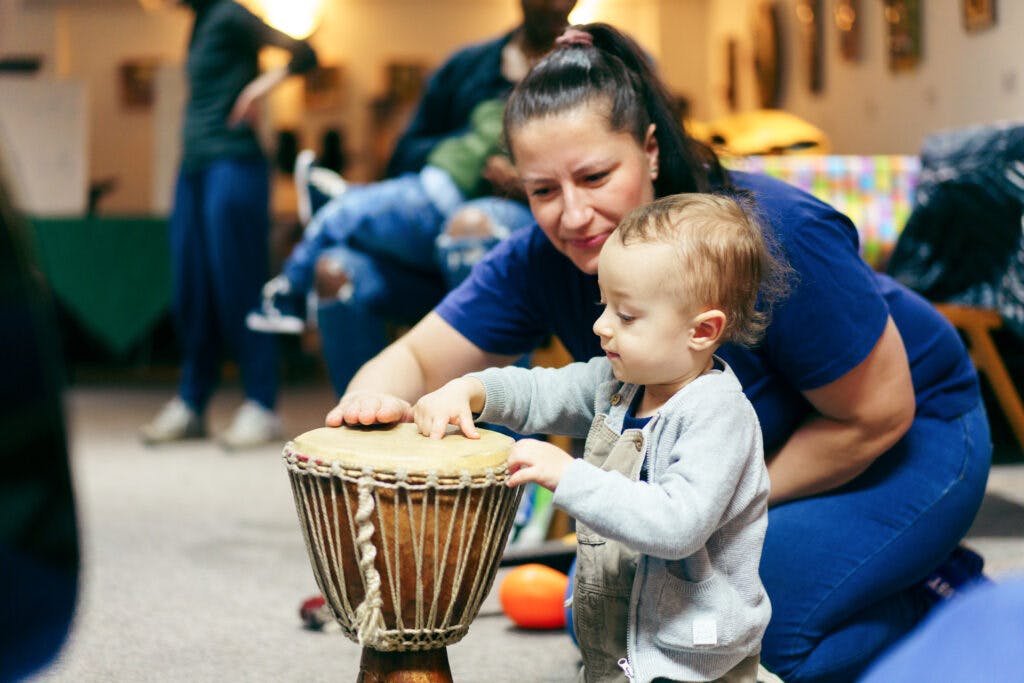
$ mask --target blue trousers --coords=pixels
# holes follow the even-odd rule
[[[772,603],[772,617],[762,644],[762,660],[788,683],[853,681],[884,650],[912,630],[932,604],[923,594],[920,584],[950,553],[970,528],[983,497],[991,460],[991,443],[984,407],[980,405],[961,417],[950,421],[919,417],[901,441],[850,484],[828,493],[772,507],[759,571]]]
[[[446,216],[422,181],[421,174],[409,174],[373,183],[351,186],[341,195],[332,199],[315,213],[303,236],[282,267],[282,271],[298,292],[312,288],[316,263],[319,257],[329,250],[341,248],[364,253],[421,272],[433,272],[433,245]]]
[[[238,362],[245,396],[269,409],[274,407],[278,388],[277,344],[273,336],[249,331],[244,324],[246,313],[259,303],[261,286],[269,277],[269,173],[264,160],[219,160],[199,170],[184,170],[179,173],[170,225],[173,289],[173,312],[183,356],[179,395],[190,407],[201,413],[218,385],[222,360],[231,356]]]
[[[918,416],[907,434],[858,478],[833,492],[772,507],[760,570],[772,604],[773,614],[763,642],[762,660],[788,683],[854,680],[882,651],[913,629],[929,607],[918,585],[949,555],[971,526],[983,498],[991,459],[991,443],[985,409],[980,402],[975,409],[952,421]]]
[[[317,210],[304,235],[281,269],[297,291],[307,291],[313,284],[316,263],[321,257],[334,261],[347,276],[353,287],[339,298],[319,301],[317,315],[327,369],[334,389],[341,394],[356,371],[389,343],[389,325],[415,323],[433,308],[451,287],[467,275],[473,261],[478,260],[497,240],[493,238],[472,238],[446,243],[441,254],[435,246],[447,219],[455,210],[473,206],[483,211],[495,223],[513,231],[533,222],[528,207],[510,200],[492,197],[463,201],[453,183],[437,176],[436,168],[432,176],[409,174],[369,184],[353,186]]]

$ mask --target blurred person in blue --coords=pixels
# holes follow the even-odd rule
[[[80,560],[77,526],[62,399],[64,379],[54,308],[31,256],[25,225],[0,177],[0,357],[3,361],[3,380],[0,384],[0,581],[0,681],[21,680],[52,660],[66,639],[76,605]]]
[[[860,683],[887,683],[903,681],[942,681],[946,683],[973,683],[979,681],[1024,681],[1024,609],[1024,577],[1019,575],[994,582],[977,583],[952,600],[939,606],[913,631],[886,653],[859,679]]]
[[[315,213],[303,239],[284,266],[283,276],[266,283],[262,305],[249,317],[250,328],[268,332],[298,333],[304,328],[306,294],[312,282],[316,296],[316,317],[331,383],[340,396],[355,371],[388,343],[392,324],[411,324],[426,314],[490,247],[517,229],[532,223],[515,171],[500,146],[502,107],[512,88],[551,47],[565,27],[576,0],[520,0],[522,23],[502,36],[457,50],[431,77],[410,122],[398,140],[386,170],[386,181],[349,187]],[[474,225],[462,232],[457,226]]]

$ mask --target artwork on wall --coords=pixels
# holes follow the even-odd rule
[[[837,0],[834,12],[834,19],[838,34],[838,44],[841,58],[846,61],[858,61],[861,55],[860,0]]]
[[[156,73],[160,63],[160,59],[153,57],[146,57],[126,60],[119,66],[120,96],[122,106],[129,109],[143,109],[148,108],[153,104]]]
[[[821,93],[824,88],[824,67],[822,51],[823,35],[823,0],[797,0],[795,7],[796,16],[801,28],[804,51],[807,68],[808,88],[813,93]]]
[[[735,111],[738,107],[738,41],[734,38],[728,38],[725,44],[726,78],[724,97],[729,111]]]
[[[405,103],[417,101],[422,93],[427,76],[428,68],[426,64],[418,61],[393,61],[386,64],[387,97],[395,103]]]
[[[756,7],[753,31],[753,54],[754,68],[759,104],[761,108],[777,108],[781,106],[781,73],[782,53],[780,29],[781,11],[780,3],[774,0],[764,0]]]
[[[887,48],[890,71],[899,72],[915,68],[920,61],[922,53],[922,4],[920,0],[884,0],[885,4],[884,14],[887,26]]]
[[[308,110],[315,111],[335,110],[342,107],[345,99],[344,84],[344,71],[342,67],[337,65],[321,65],[304,76],[304,105]]]
[[[971,33],[981,31],[993,27],[996,22],[996,0],[962,0],[963,21],[966,31]]]

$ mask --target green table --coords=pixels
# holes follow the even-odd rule
[[[56,297],[82,325],[113,354],[122,356],[145,337],[169,307],[171,298],[171,272],[166,218],[139,216],[103,216],[105,217],[30,218],[30,225],[40,266]]]

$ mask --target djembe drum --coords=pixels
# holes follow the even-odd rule
[[[508,488],[506,460],[513,441],[509,437],[481,428],[479,441],[452,432],[439,441],[423,437],[411,423],[369,428],[320,428],[305,433],[285,445],[284,455],[306,544],[317,582],[345,635],[363,647],[358,682],[452,681],[445,647],[462,639],[492,585],[520,497],[520,487]]]

